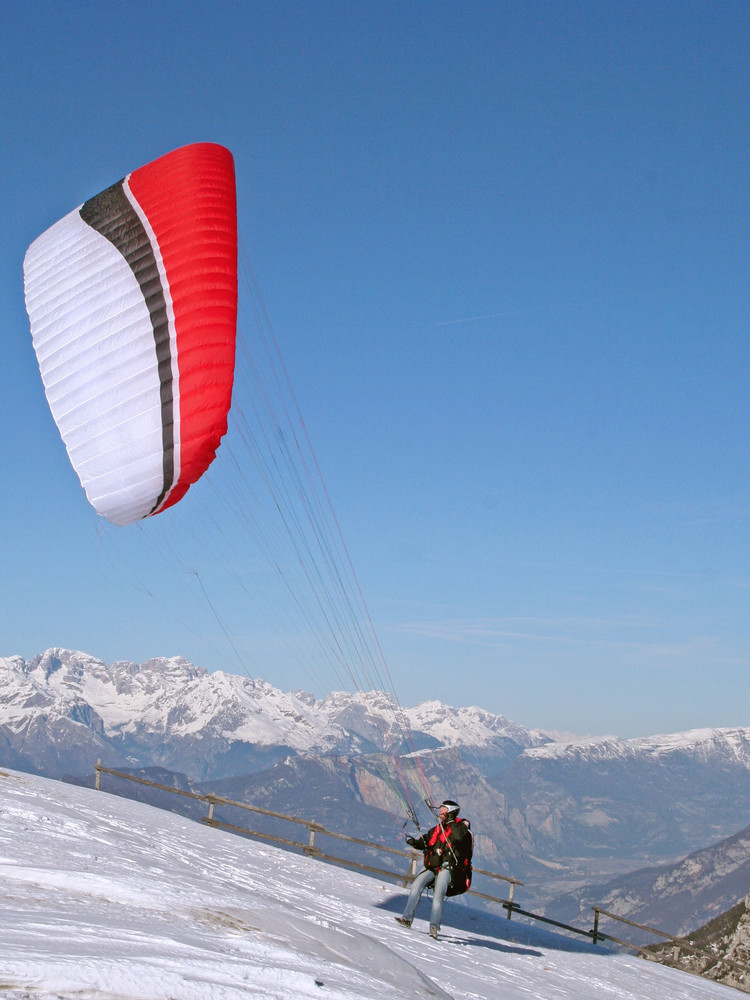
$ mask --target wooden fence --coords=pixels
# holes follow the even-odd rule
[[[421,854],[415,851],[404,851],[327,829],[317,822],[261,808],[210,793],[204,795],[179,789],[105,767],[98,759],[95,769],[95,789],[101,790],[101,775],[106,774],[206,803],[208,807],[208,815],[200,818],[200,822],[215,828],[225,829],[243,835],[270,841],[300,850],[307,856],[331,863],[348,866],[368,873],[394,879],[406,886],[415,878]],[[681,949],[716,961],[716,956],[691,944],[686,939],[674,936],[646,925],[639,924],[595,906],[593,927],[587,930],[523,909],[514,900],[515,887],[525,884],[519,879],[474,867],[474,873],[508,884],[508,897],[504,898],[469,889],[468,893],[486,901],[499,904],[505,911],[509,920],[514,913],[585,938],[595,944],[606,941],[635,952],[645,958],[653,958],[643,945],[639,945],[599,930],[600,917],[605,917],[656,935],[673,944],[673,962],[677,961]],[[223,821],[215,817],[216,806],[226,806],[305,827],[308,838],[306,843]],[[316,843],[316,836],[331,838],[408,860],[408,870],[399,872],[366,864],[324,852]],[[750,972],[750,968],[722,958],[723,963],[734,967],[743,972]]]
[[[394,879],[407,886],[415,877],[421,854],[415,851],[405,851],[385,846],[378,843],[329,830],[316,821],[276,812],[210,793],[202,794],[179,789],[117,770],[105,768],[99,759],[95,766],[95,789],[101,790],[101,774],[107,774],[208,804],[208,815],[199,820],[203,824],[299,849],[308,856],[332,863],[343,865],[373,874]],[[303,827],[307,832],[308,838],[306,843],[223,821],[215,817],[215,806],[224,806],[241,809],[251,813],[283,821]],[[395,871],[370,865],[325,852],[316,844],[316,835],[353,844],[406,860],[409,864],[406,871]],[[515,878],[475,867],[473,872],[508,884],[508,899],[469,890],[472,895],[499,904],[505,908],[510,919],[512,912],[521,912],[514,901],[515,886],[522,886],[523,882]]]

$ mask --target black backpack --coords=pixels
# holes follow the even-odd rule
[[[452,879],[446,893],[447,897],[463,894],[468,890],[471,884],[472,874],[473,836],[471,832],[469,820],[456,817],[455,823],[462,823],[466,826],[468,835],[452,845],[452,849],[457,858],[457,863],[452,869]]]

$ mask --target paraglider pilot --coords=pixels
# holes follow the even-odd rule
[[[468,820],[459,818],[459,804],[452,800],[445,800],[439,808],[438,823],[420,838],[407,837],[406,841],[411,847],[424,851],[424,869],[416,876],[402,916],[394,919],[406,928],[411,926],[421,895],[426,888],[433,886],[433,899],[430,920],[430,936],[436,939],[441,925],[443,907],[446,896],[457,895],[467,890],[471,880],[471,862],[473,839]]]

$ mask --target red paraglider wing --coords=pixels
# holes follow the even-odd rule
[[[59,221],[30,246],[24,262],[25,291],[33,339],[48,400],[73,465],[94,508],[116,524],[127,524],[175,504],[208,467],[226,430],[233,383],[237,303],[237,244],[234,169],[230,151],[213,144],[196,144],[173,151],[134,172]]]

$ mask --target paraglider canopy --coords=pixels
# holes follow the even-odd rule
[[[138,169],[61,219],[32,243],[24,259],[25,293],[33,340],[47,399],[72,463],[94,509],[114,523],[123,526],[160,511],[180,500],[211,463],[226,429],[233,383],[237,310],[237,237],[234,168],[231,152],[219,145],[204,143],[182,147]]]

